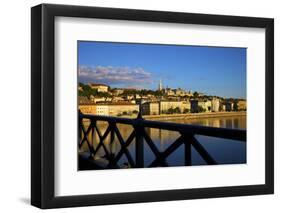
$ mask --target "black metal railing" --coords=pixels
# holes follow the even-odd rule
[[[85,142],[88,149],[87,154],[82,156],[82,151],[79,155],[79,161],[87,160],[88,164],[94,168],[118,168],[118,162],[124,155],[127,159],[128,167],[137,168],[144,168],[144,143],[146,143],[151,150],[155,157],[155,158],[147,167],[169,166],[166,159],[182,145],[184,145],[184,165],[192,165],[191,152],[192,147],[197,151],[207,164],[212,165],[218,164],[216,161],[195,137],[195,135],[201,135],[234,140],[246,142],[246,130],[221,128],[174,123],[146,120],[139,114],[136,119],[114,117],[83,114],[79,112],[79,151]],[[180,136],[163,151],[159,151],[159,150],[152,139],[147,132],[145,128],[154,128],[158,129],[178,132]],[[134,129],[125,141],[117,125],[122,124],[130,125]],[[111,144],[117,141],[119,142],[120,148],[117,153],[112,153],[105,144],[105,141],[108,137]],[[102,148],[104,155],[105,162],[102,167],[95,162],[95,157]],[[96,123],[101,121],[108,123],[108,125],[103,135]],[[135,143],[135,154],[133,157],[128,148],[133,143]],[[97,137],[92,137],[96,131]],[[88,121],[86,126],[84,121]],[[94,141],[97,146],[94,146]]]

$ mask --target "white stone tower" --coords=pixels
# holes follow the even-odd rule
[[[158,90],[161,91],[162,91],[163,87],[162,80],[161,78],[159,82],[159,86]]]

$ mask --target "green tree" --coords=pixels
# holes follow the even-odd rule
[[[194,109],[195,108],[191,109],[191,113],[199,113],[204,112],[207,110],[205,109],[201,106],[197,106],[197,107],[198,108]]]
[[[181,108],[177,107],[173,110],[173,112],[178,114],[181,113],[180,109]]]
[[[91,95],[96,96],[98,92],[97,91],[96,89],[92,89],[89,85],[86,85],[80,82],[79,85],[82,89],[82,91],[79,90],[79,96],[83,96],[89,98],[90,98]]]
[[[96,95],[99,97],[103,97],[108,98],[113,96],[111,95],[107,92],[98,92]]]
[[[201,106],[198,106],[198,113],[205,112],[207,110]]]
[[[191,111],[189,109],[185,108],[183,111],[184,114],[189,113]]]
[[[194,98],[198,98],[199,94],[196,90],[193,94]]]
[[[173,108],[169,108],[167,111],[167,114],[173,114],[174,111]]]

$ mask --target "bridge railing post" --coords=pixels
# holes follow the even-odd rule
[[[115,143],[114,145],[115,135],[114,129],[113,126],[110,132],[110,142],[109,146],[110,156],[113,160],[115,154],[114,151],[115,153],[114,147]],[[112,126],[116,125],[116,123],[114,124],[110,123],[109,125],[113,125]]]
[[[78,129],[78,145],[82,139],[82,128],[83,122],[82,124],[83,120],[82,115],[83,115],[80,109],[79,108],[78,115],[78,123],[79,121]]]
[[[185,155],[184,153],[185,160],[184,158],[185,162],[185,166],[191,166],[192,164],[192,155],[191,146],[192,148],[191,143],[191,137],[194,135],[190,134],[184,134],[180,133],[183,135],[184,139],[184,151]]]
[[[142,123],[143,119],[141,113],[140,111],[137,118],[136,117],[137,123],[134,128],[135,128],[136,136],[136,142],[135,146],[136,154],[135,152],[136,162],[136,167],[139,168],[144,168],[144,141],[143,134],[144,128]]]

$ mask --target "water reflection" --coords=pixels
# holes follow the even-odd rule
[[[230,117],[212,118],[195,119],[181,120],[177,120],[171,122],[190,124],[199,125],[217,127],[223,128],[240,129],[246,129],[246,116],[238,116],[236,117]]]
[[[246,143],[232,140],[196,135],[196,139],[200,142],[213,158],[216,160],[218,164],[233,164],[246,163]],[[246,116],[239,116],[235,117],[209,118],[198,119],[178,120],[169,121],[171,122],[216,127],[238,129],[246,129]],[[145,128],[148,134],[160,152],[165,150],[181,135],[177,132],[164,130],[151,128]],[[185,166],[184,157],[184,145],[182,145],[166,159],[169,166]],[[105,145],[112,155],[116,155],[122,147],[116,136],[112,142],[110,142],[110,133],[105,140]],[[155,158],[154,154],[146,143],[144,143],[144,166],[147,167]],[[132,125],[116,124],[125,142],[133,130]],[[205,165],[206,163],[193,147],[191,153],[192,165]],[[89,140],[94,144],[92,144],[95,149],[98,145],[99,139],[97,132],[95,131],[89,135]],[[107,122],[98,121],[97,124],[101,133],[103,135],[108,126]],[[128,160],[124,154],[119,161],[118,164],[121,168],[128,166]],[[134,160],[135,158],[135,138],[128,148],[129,152]],[[96,155],[95,158],[100,160],[105,154],[102,148]],[[88,151],[88,147],[85,142],[80,151]],[[89,122],[85,122],[85,126],[89,125]]]

